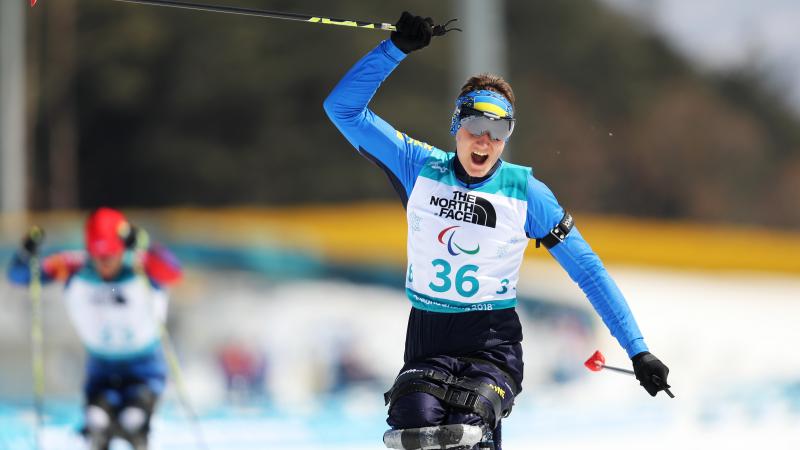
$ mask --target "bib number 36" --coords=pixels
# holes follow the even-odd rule
[[[443,293],[452,289],[454,284],[457,293],[463,297],[470,297],[476,294],[480,288],[478,279],[470,274],[479,271],[479,266],[468,264],[460,267],[456,272],[454,279],[451,280],[450,275],[452,271],[452,267],[446,260],[440,259],[432,260],[432,265],[437,268],[436,277],[438,283],[433,282],[429,283],[430,289],[439,293]]]

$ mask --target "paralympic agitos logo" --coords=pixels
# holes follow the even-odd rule
[[[443,197],[431,196],[430,204],[439,208],[438,216],[446,218],[476,224],[492,228],[496,228],[496,213],[492,204],[486,199],[470,194],[454,191],[451,198]]]
[[[454,238],[456,233],[456,229],[461,226],[455,225],[456,226],[451,226],[444,229],[438,234],[438,240],[441,244],[446,245],[449,253],[454,256],[464,253],[470,255],[476,255],[480,250],[480,246],[478,243],[474,249],[466,249],[460,246],[458,243],[454,242]],[[444,240],[447,235],[447,242]]]

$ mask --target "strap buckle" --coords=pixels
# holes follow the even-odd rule
[[[445,397],[446,402],[460,407],[472,409],[475,405],[477,401],[478,397],[475,393],[469,391],[451,388],[447,390]]]
[[[565,211],[564,215],[559,223],[546,235],[542,238],[536,239],[536,248],[539,248],[542,243],[547,249],[549,249],[563,242],[574,226],[574,220],[570,214]]]
[[[567,234],[560,226],[556,226],[555,228],[550,231],[550,235],[552,236],[560,242],[561,242],[565,239]]]
[[[454,385],[459,381],[458,377],[448,374],[432,369],[426,369],[423,374],[422,378],[426,378],[449,385]]]

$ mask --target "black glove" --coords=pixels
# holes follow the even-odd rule
[[[632,359],[633,367],[636,377],[644,388],[651,396],[655,397],[658,391],[671,388],[667,382],[667,378],[669,371],[668,367],[665,365],[656,357],[649,352],[645,351],[637,354]]]
[[[22,247],[28,255],[37,255],[44,241],[45,237],[45,233],[43,229],[37,226],[32,226],[28,231],[24,237],[22,243]]]
[[[124,245],[126,249],[132,249],[136,246],[137,240],[138,228],[133,225],[129,225],[127,235],[121,237],[123,240]]]
[[[145,229],[131,224],[129,232],[123,239],[126,249],[131,250],[146,250],[149,246],[150,242],[149,239],[149,235]]]
[[[433,20],[429,17],[424,18],[420,16],[415,16],[408,12],[404,11],[395,26],[397,30],[392,32],[390,37],[393,43],[401,50],[407,54],[413,51],[421,49],[429,45],[433,34]]]

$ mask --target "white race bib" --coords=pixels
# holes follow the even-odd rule
[[[529,241],[524,230],[527,206],[526,193],[528,168],[503,162],[489,181],[477,188],[467,189],[458,181],[452,168],[452,156],[435,149],[416,181],[407,204],[408,238],[408,261],[406,284],[408,296],[415,308],[438,312],[460,312],[509,308],[516,306],[516,287],[523,255]]]
[[[88,266],[72,278],[65,288],[66,306],[77,333],[85,346],[91,353],[102,357],[121,358],[129,357],[149,351],[160,343],[160,328],[166,319],[167,301],[167,293],[152,286],[145,276],[131,274],[113,282],[104,282]]]

